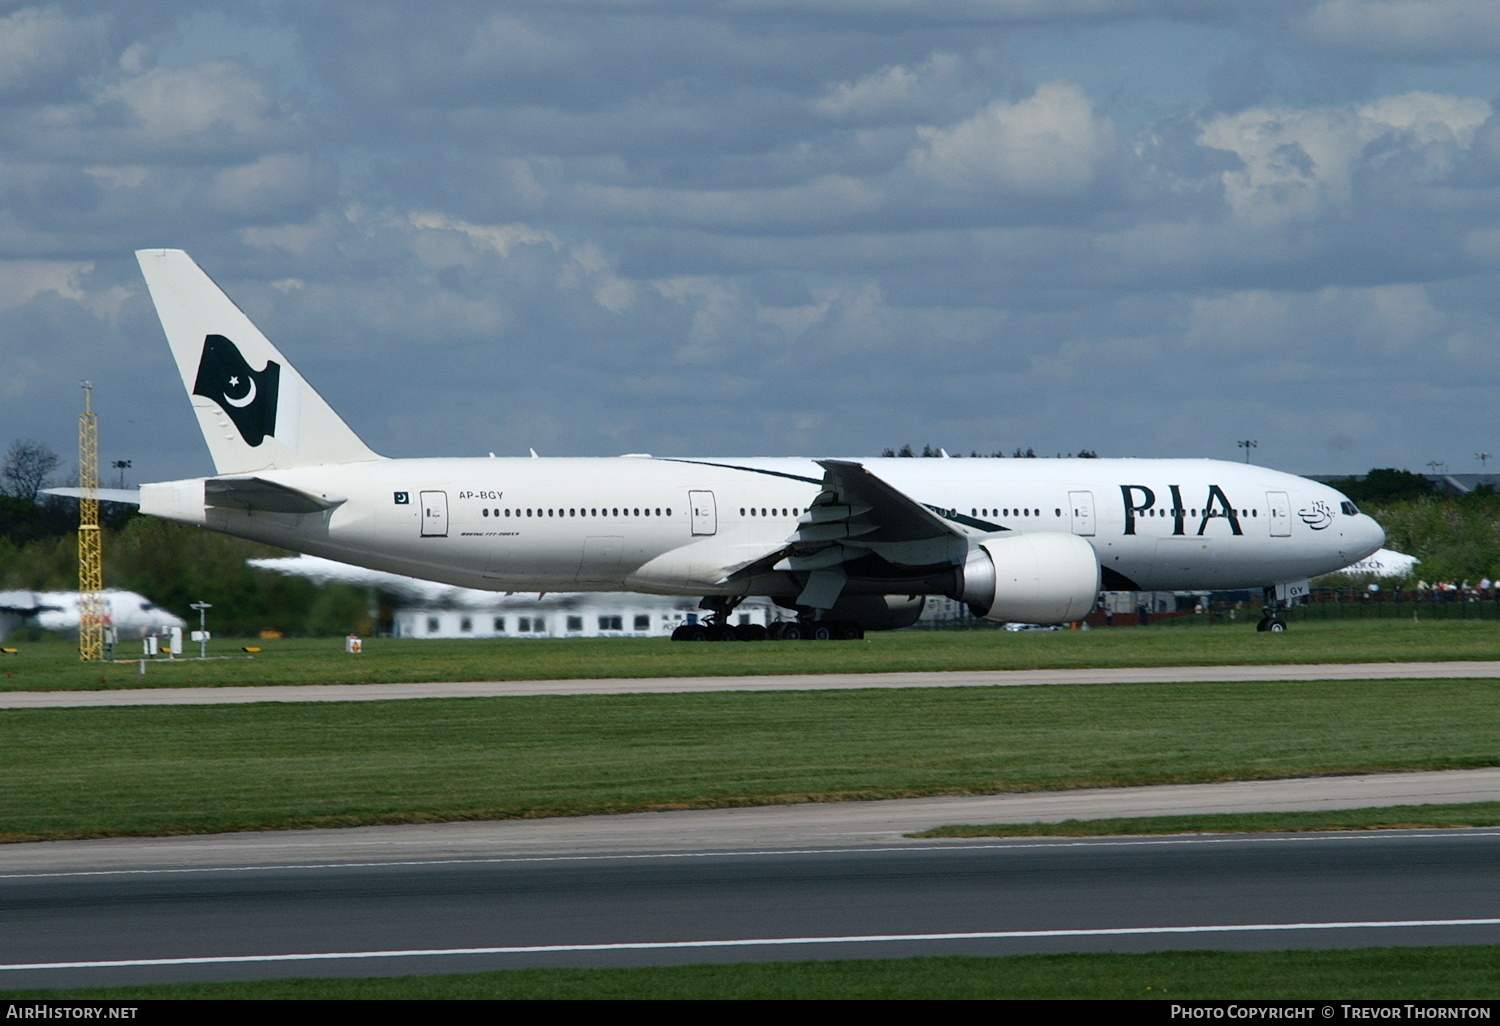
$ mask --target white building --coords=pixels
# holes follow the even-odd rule
[[[396,610],[394,632],[397,637],[434,638],[485,637],[666,637],[678,626],[704,616],[694,599],[626,593],[551,593],[540,597],[529,593],[505,596],[480,592],[489,600],[455,607],[418,604]],[[772,617],[769,602],[749,600],[731,616],[733,622],[767,625]]]
[[[612,592],[505,593],[460,588],[352,566],[312,556],[249,560],[253,566],[324,583],[338,582],[378,588],[402,601],[394,614],[394,635],[407,638],[580,637],[663,637],[682,624],[704,618],[695,598]],[[767,598],[747,599],[731,616],[732,623],[768,625],[775,617],[776,608]]]

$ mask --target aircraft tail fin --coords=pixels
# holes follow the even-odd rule
[[[382,458],[368,448],[213,280],[182,250],[152,249],[136,253],[152,299],[219,474],[243,474],[263,470],[366,461]]]

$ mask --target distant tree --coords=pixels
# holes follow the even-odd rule
[[[903,445],[896,454],[899,457],[914,457],[915,454],[911,446],[909,445]]]
[[[1036,458],[1036,454],[1033,448],[1029,447],[1023,451],[1018,446],[1013,455],[1016,458]]]
[[[5,480],[7,493],[16,498],[35,502],[48,477],[59,465],[61,459],[46,446],[33,440],[23,439],[13,443],[0,465],[0,477]]]
[[[1077,454],[1077,458],[1092,459],[1099,459],[1097,451],[1089,449],[1081,449]]]
[[[1392,468],[1371,469],[1361,481],[1350,478],[1331,481],[1328,483],[1359,504],[1392,502],[1436,494],[1437,488],[1425,475]]]

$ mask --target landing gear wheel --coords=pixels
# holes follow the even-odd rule
[[[857,623],[849,622],[839,622],[834,625],[835,637],[839,640],[861,640],[864,636],[864,631]]]
[[[1263,632],[1273,632],[1278,633],[1285,632],[1288,626],[1286,622],[1278,617],[1266,617],[1259,621],[1257,625],[1257,630]]]
[[[783,622],[781,625],[780,640],[794,641],[801,640],[806,636],[804,627],[802,624],[794,622]]]
[[[819,621],[808,625],[804,637],[810,640],[825,641],[833,639],[835,635],[832,625],[827,622]]]
[[[756,624],[740,624],[733,628],[735,639],[743,641],[761,641],[767,639],[767,629],[763,626]]]

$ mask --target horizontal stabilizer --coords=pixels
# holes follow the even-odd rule
[[[140,493],[138,489],[121,489],[101,488],[96,490],[95,497],[100,501],[136,505],[140,505]],[[75,487],[43,488],[42,494],[79,499],[84,497],[81,489]]]
[[[348,501],[343,497],[321,496],[257,477],[208,478],[205,482],[205,504],[209,506],[235,508],[256,511],[302,514],[323,512]]]

